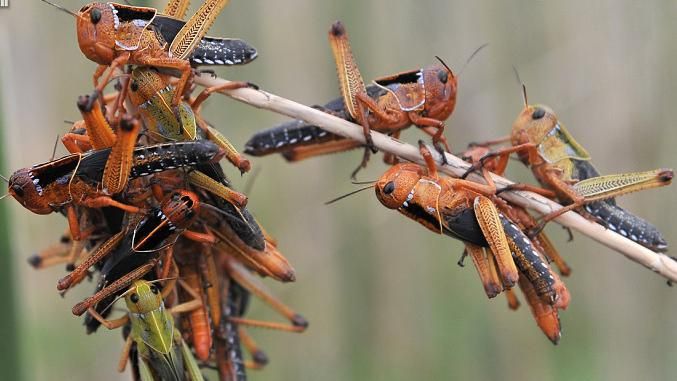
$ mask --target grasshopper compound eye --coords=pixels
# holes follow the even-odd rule
[[[139,301],[139,297],[137,293],[134,293],[130,295],[130,299],[133,303],[137,303]]]
[[[155,285],[151,285],[150,288],[151,293],[155,294],[156,295],[158,294],[158,290],[156,286]]]
[[[102,17],[101,11],[98,9],[93,9],[90,15],[91,22],[94,24],[97,24],[101,19],[101,15]]]
[[[544,117],[546,112],[545,111],[543,108],[536,108],[533,113],[532,115],[532,119],[535,120],[542,119],[540,118]]]
[[[438,79],[444,84],[446,84],[448,80],[448,75],[449,73],[445,70],[439,70],[437,74]]]
[[[395,189],[395,185],[393,181],[390,181],[384,186],[383,191],[384,194],[391,194]]]
[[[23,189],[20,185],[16,185],[16,184],[12,186],[12,190],[16,196],[22,198],[24,197],[24,193]]]

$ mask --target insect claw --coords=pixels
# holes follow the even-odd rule
[[[446,151],[445,149],[440,142],[434,142],[433,145],[436,151],[440,154],[441,158],[441,165],[445,165],[449,164],[447,159],[446,156]]]
[[[253,353],[252,354],[252,360],[258,365],[263,366],[268,364],[269,363],[269,359],[267,355],[263,351],[259,350],[258,350]]]
[[[458,266],[461,267],[465,267],[464,261],[468,254],[467,250],[464,250],[460,258],[457,263]]]
[[[251,82],[246,82],[248,88],[250,88],[258,91],[259,89],[260,91],[260,87],[257,85]]]
[[[36,254],[28,258],[27,262],[34,268],[39,268],[42,261],[42,258],[38,255]]]
[[[470,166],[466,171],[460,178],[461,179],[466,179],[470,174],[474,172],[478,169],[476,164],[474,164]],[[497,195],[500,192],[505,190],[505,188],[502,189],[497,191]]]
[[[546,225],[542,222],[541,221],[538,225],[531,229],[530,229],[526,232],[528,237],[531,239],[535,238],[537,235],[541,233],[545,226]]]
[[[86,104],[84,104],[82,111],[88,112],[92,110],[95,102],[98,98],[100,96],[100,92],[97,90],[93,90],[95,91],[91,94],[87,100]]]
[[[498,195],[501,193],[508,191],[511,191],[515,188],[511,185],[508,185],[500,189],[497,189],[495,194]]]
[[[292,320],[292,324],[297,327],[301,327],[306,328],[309,326],[309,322],[302,316],[298,314],[297,314],[293,316]]]

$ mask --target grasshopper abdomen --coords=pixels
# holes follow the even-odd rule
[[[607,228],[616,232],[633,241],[654,251],[661,252],[665,252],[668,247],[668,243],[657,228],[647,221],[608,201],[601,201],[591,203],[585,206],[585,211],[596,218],[598,222]]]
[[[539,297],[549,304],[554,304],[558,297],[554,288],[555,280],[551,274],[548,264],[545,261],[537,252],[533,244],[523,232],[511,221],[507,218],[501,215],[501,221],[512,253],[513,259],[520,273],[527,278],[534,288]]]

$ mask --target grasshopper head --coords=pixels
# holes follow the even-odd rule
[[[166,215],[170,222],[174,224],[177,228],[182,229],[187,228],[195,219],[198,215],[200,207],[199,198],[195,193],[185,190],[179,190],[174,192],[173,192],[165,198],[161,204],[162,212]]]
[[[130,312],[138,314],[145,314],[158,309],[162,304],[162,297],[158,288],[153,284],[143,280],[134,281],[130,290],[126,293],[125,300],[128,308]]]
[[[104,3],[91,3],[80,9],[76,22],[78,41],[81,50],[87,58],[97,63],[104,65],[110,64],[114,58],[115,50],[115,30],[119,22],[115,14],[115,10],[112,5]]]
[[[429,117],[440,120],[446,120],[451,114],[455,108],[457,89],[457,78],[448,66],[439,64],[433,65],[422,70],[425,92],[425,108]]]
[[[392,167],[376,182],[375,187],[376,196],[383,205],[390,209],[397,209],[410,200],[410,196],[419,181],[425,174],[425,170],[421,167],[415,164],[409,163],[398,164]]]
[[[544,105],[531,105],[527,104],[514,122],[511,134],[511,142],[513,146],[528,143],[540,144],[555,127],[558,123],[558,119],[552,109]],[[521,151],[518,155],[521,161],[525,163],[529,162],[528,154]]]
[[[170,87],[168,90],[169,82],[158,71],[157,69],[148,67],[137,67],[132,71],[129,92],[130,99],[133,104],[138,107],[154,97],[154,96],[167,89],[167,91],[172,90]]]
[[[553,110],[547,106],[543,105],[526,105],[513,124],[512,137],[513,144],[518,144],[530,142],[540,143],[547,133],[551,131],[554,126],[558,123],[558,119]],[[526,141],[525,136],[530,138]]]
[[[37,214],[49,214],[53,212],[53,208],[49,204],[49,200],[43,196],[43,189],[39,186],[39,181],[34,177],[30,168],[25,168],[17,171],[9,178],[9,188],[8,193],[27,209]]]

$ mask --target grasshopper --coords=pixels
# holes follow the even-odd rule
[[[558,306],[565,298],[560,297],[567,292],[563,284],[554,278],[548,265],[538,254],[533,244],[514,223],[500,213],[491,199],[496,193],[496,187],[487,171],[483,169],[486,185],[465,180],[439,177],[432,155],[423,143],[419,142],[421,152],[426,162],[426,167],[408,163],[396,164],[380,177],[375,184],[376,196],[385,207],[396,210],[438,234],[444,234],[463,241],[477,268],[487,296],[493,298],[505,288],[512,288],[516,283],[520,273],[527,278],[534,287],[542,300],[550,305]],[[483,248],[489,248],[491,254],[485,257]],[[498,274],[493,274],[494,263],[498,270]]]
[[[669,185],[673,176],[672,169],[659,169],[651,171],[601,176],[590,162],[590,155],[573,137],[550,108],[543,105],[530,105],[527,101],[525,88],[523,85],[524,107],[513,124],[510,137],[499,139],[495,142],[510,141],[512,146],[489,153],[470,169],[468,173],[477,168],[488,158],[517,153],[520,160],[531,169],[535,177],[544,188],[520,184],[513,185],[507,189],[520,189],[533,191],[552,198],[556,198],[566,206],[543,217],[539,225],[530,232],[532,236],[541,231],[545,223],[570,210],[578,210],[608,228],[643,246],[655,251],[666,251],[667,243],[658,229],[648,222],[617,206],[614,197],[632,192]]]
[[[9,179],[9,193],[26,208],[37,214],[49,214],[55,211],[65,210],[73,239],[80,240],[80,230],[75,206],[82,206],[92,208],[111,206],[130,213],[139,213],[139,208],[115,200],[100,189],[103,169],[111,154],[111,149],[91,151],[85,154],[71,155],[42,164],[16,171]],[[218,161],[224,154],[214,143],[206,141],[170,143],[135,148],[133,152],[134,156],[128,174],[132,179],[171,169]]]
[[[200,115],[199,108],[211,93],[218,90],[248,87],[250,83],[240,82],[233,82],[223,86],[206,89],[190,104],[182,102],[179,109],[179,119],[175,115],[169,104],[175,93],[175,89],[170,83],[167,76],[160,73],[155,69],[151,68],[139,67],[132,70],[129,88],[129,97],[132,104],[137,107],[151,139],[158,142],[195,140],[199,138],[207,138],[223,148],[226,153],[226,158],[243,173],[249,171],[251,166],[248,160],[241,156],[235,149],[232,144],[215,129],[207,124]]]
[[[178,235],[184,232],[197,218],[200,210],[200,203],[198,197],[192,192],[185,190],[177,190],[167,196],[158,207],[153,207],[138,221],[132,220],[125,229],[114,235],[104,243],[84,261],[77,266],[73,271],[60,280],[57,285],[57,289],[66,290],[86,276],[88,269],[108,257],[113,258],[105,263],[102,268],[103,282],[109,282],[107,275],[110,270],[131,255],[144,259],[149,256],[154,258],[157,251],[164,246],[171,245]],[[129,231],[134,226],[133,230]]]
[[[131,326],[131,333],[127,339],[120,361],[119,370],[123,372],[133,342],[136,346],[136,350],[141,361],[138,362],[141,381],[168,380],[180,380],[201,381],[203,378],[196,361],[187,345],[182,340],[180,332],[174,327],[174,321],[172,314],[194,310],[201,305],[201,301],[197,298],[193,301],[178,305],[168,310],[164,305],[162,292],[151,282],[144,280],[135,280],[127,291],[123,293],[129,313],[121,318],[114,320],[106,320],[93,309],[89,312],[105,326],[109,329],[119,328],[129,322]],[[185,290],[195,293],[189,286],[184,285]]]
[[[341,22],[335,22],[329,32],[329,39],[337,69],[342,98],[317,107],[331,114],[362,125],[368,148],[372,147],[370,129],[398,138],[402,129],[414,124],[432,137],[434,145],[438,151],[450,151],[444,134],[444,122],[452,113],[456,104],[457,86],[457,77],[446,64],[434,65],[421,69],[404,72],[376,79],[372,85],[366,87],[352,53],[346,30]],[[256,134],[245,144],[245,152],[257,156],[280,152],[291,162],[322,154],[338,152],[360,147],[361,143],[342,138],[300,121],[293,121]],[[362,162],[352,175],[354,178],[358,171],[366,165],[369,158],[369,148],[365,150]],[[392,157],[386,156],[386,162],[392,163]]]
[[[96,89],[92,101],[96,99],[115,71],[127,64],[158,67],[180,72],[180,78],[177,84],[177,90],[172,101],[172,107],[177,108],[192,71],[190,58],[197,48],[220,12],[227,4],[229,0],[206,0],[192,17],[181,26],[182,20],[171,20],[182,17],[188,5],[189,0],[172,0],[165,9],[166,15],[158,15],[157,9],[112,3],[91,3],[82,7],[77,14],[67,11],[76,17],[77,36],[80,49],[87,58],[99,64],[92,78]],[[217,56],[213,62],[220,61],[221,39],[209,39],[202,49],[203,57],[209,51]],[[103,81],[99,80],[110,67]],[[255,57],[256,53],[248,52],[249,56]],[[198,59],[204,62],[206,58]]]
[[[524,277],[520,277],[518,283],[519,287],[522,291],[532,314],[538,326],[553,344],[557,344],[561,337],[561,329],[558,308],[544,302],[538,297],[535,287]],[[527,232],[537,226],[537,220],[529,214],[526,209],[515,204],[510,203],[499,197],[491,197],[495,204],[502,213],[517,224],[522,231]],[[542,231],[530,239],[538,252],[542,254],[559,269],[560,275],[569,276],[571,272],[570,268],[560,255],[545,233]],[[472,164],[477,163],[491,150],[485,146],[470,146],[461,156]],[[483,167],[498,175],[503,175],[508,163],[508,156],[493,158],[484,162]],[[509,307],[514,310],[518,308],[519,304],[512,290],[506,290]],[[559,307],[563,309],[568,305],[569,293],[564,291],[562,295],[563,300]],[[556,274],[551,273],[556,282],[562,282]]]

